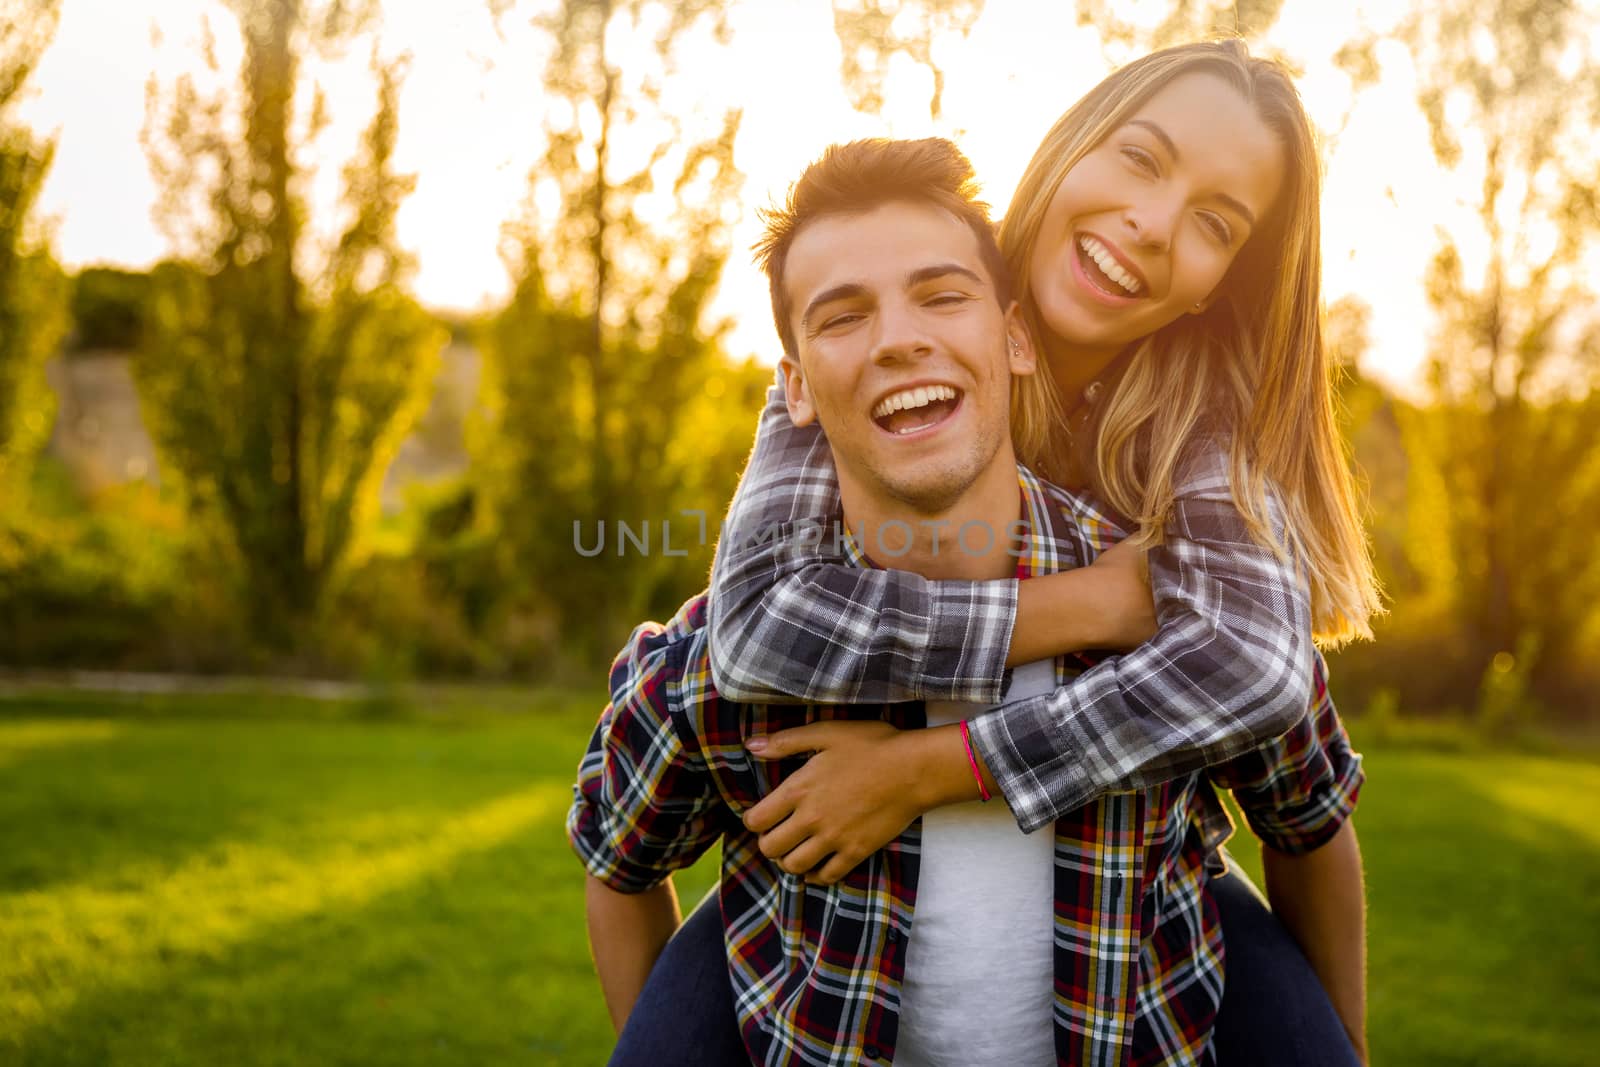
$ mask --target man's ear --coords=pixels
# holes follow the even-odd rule
[[[1013,301],[1006,311],[1004,316],[1008,366],[1012,375],[1030,375],[1036,372],[1037,357],[1032,338],[1022,314],[1019,302]]]
[[[784,375],[787,407],[792,423],[798,427],[803,427],[815,421],[816,413],[803,372],[798,360],[785,356],[780,362],[780,367]]]

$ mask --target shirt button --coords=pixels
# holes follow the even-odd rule
[[[886,935],[887,940],[891,943],[898,943],[901,937],[900,933],[897,928],[891,927],[888,931]]]
[[[867,1045],[863,1050],[866,1056],[871,1059],[877,1059],[881,1058],[881,1052],[877,1045]]]

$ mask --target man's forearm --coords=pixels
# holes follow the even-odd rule
[[[1267,893],[1274,911],[1299,944],[1324,987],[1363,1063],[1367,1062],[1366,1033],[1366,968],[1365,905],[1361,858],[1353,824],[1347,821],[1333,839],[1314,851],[1297,857],[1264,846],[1262,853]]]
[[[671,879],[640,894],[625,894],[613,890],[592,876],[586,876],[586,919],[591,948],[607,1008],[616,1031],[620,1033],[660,953],[681,922],[681,912]]]

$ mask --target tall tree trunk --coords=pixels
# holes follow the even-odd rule
[[[592,198],[590,253],[594,269],[594,289],[592,297],[590,355],[591,384],[593,392],[593,488],[596,510],[603,520],[615,521],[612,496],[613,476],[606,430],[610,385],[607,365],[604,314],[608,292],[609,262],[607,251],[609,186],[608,181],[609,144],[617,74],[608,62],[605,31],[613,14],[611,0],[604,0],[600,5],[601,28],[597,40],[599,52],[598,65],[604,82],[597,103],[600,121]]]

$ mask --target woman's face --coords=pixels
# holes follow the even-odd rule
[[[1175,78],[1065,174],[1053,195],[1031,253],[1031,291],[1044,324],[1075,358],[1108,358],[1121,348],[1209,302],[1233,260],[1273,205],[1285,176],[1284,150],[1238,91],[1215,75],[1195,72]]]

